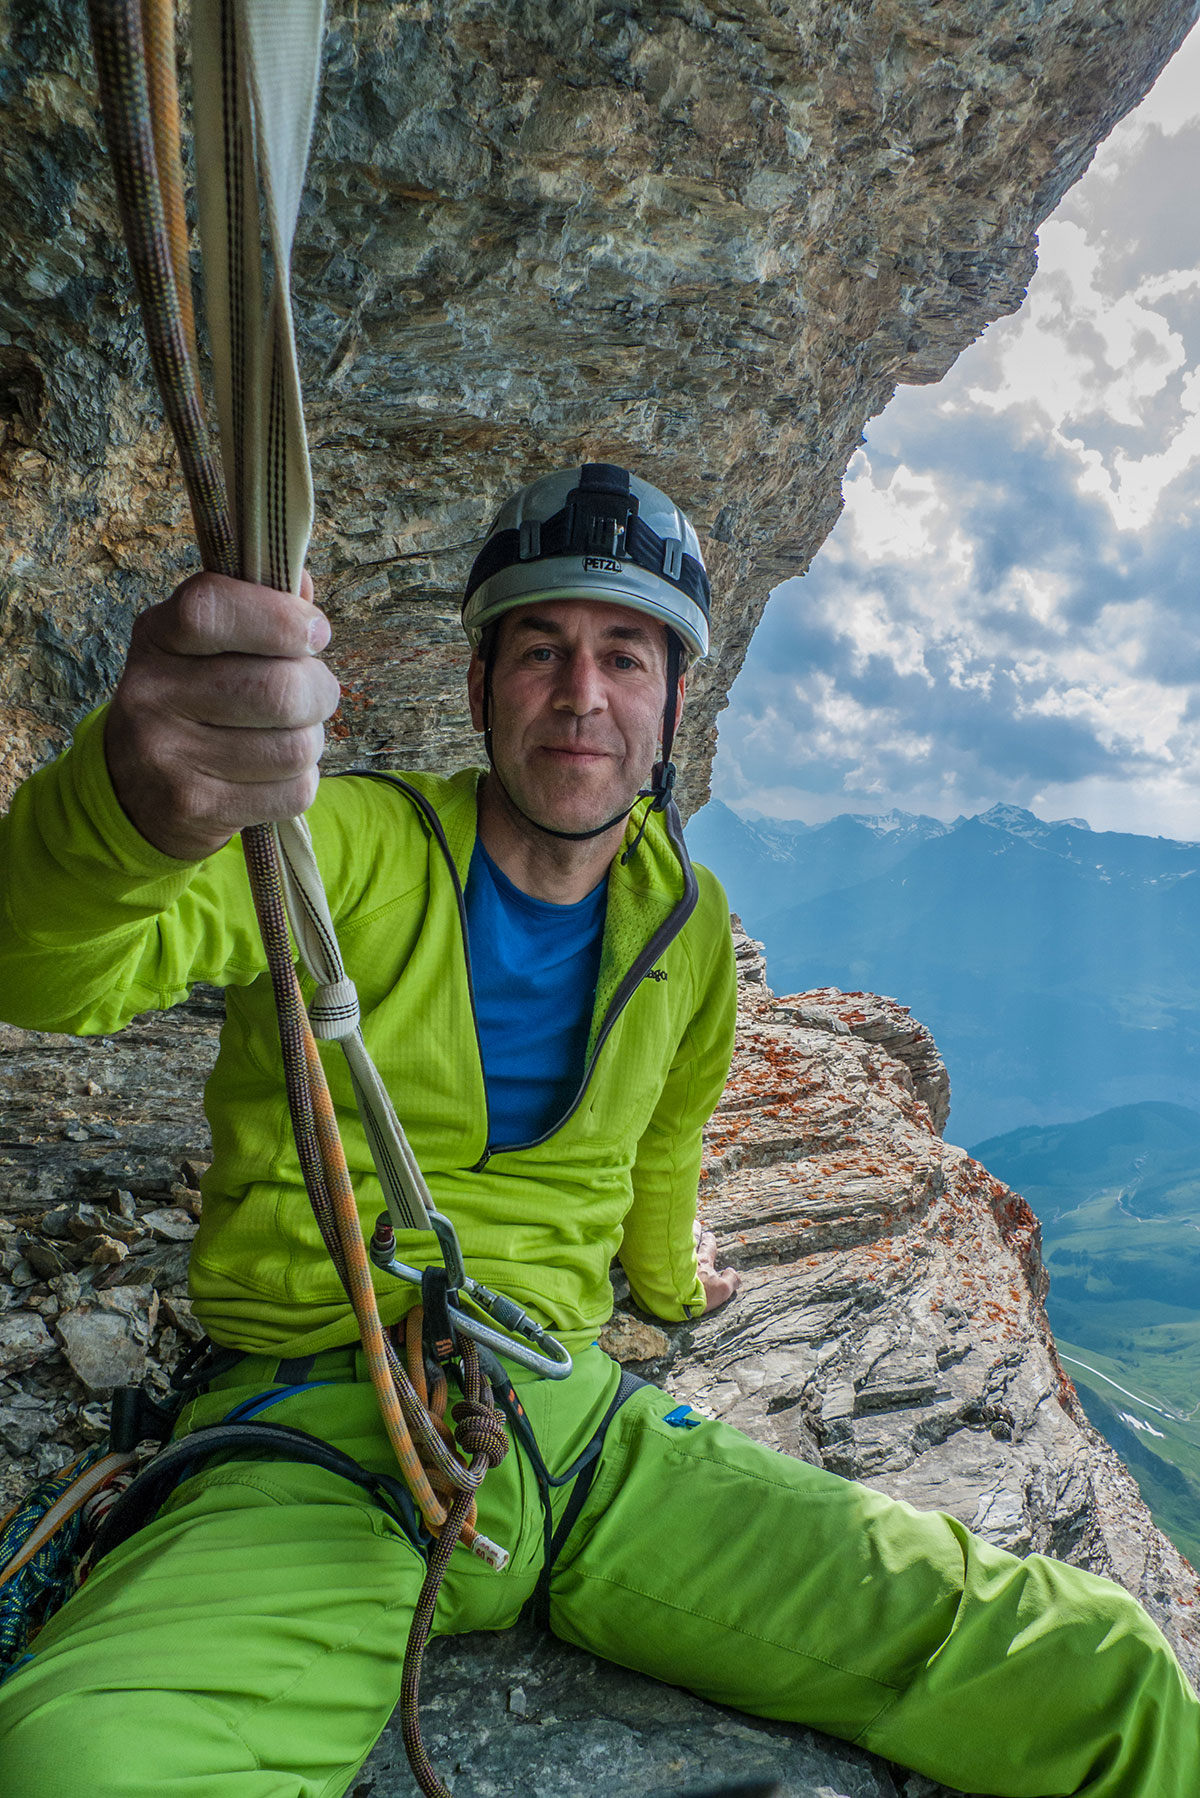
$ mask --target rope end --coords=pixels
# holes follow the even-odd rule
[[[472,1553],[481,1559],[495,1571],[499,1572],[505,1569],[510,1559],[509,1551],[477,1532],[469,1544]]]

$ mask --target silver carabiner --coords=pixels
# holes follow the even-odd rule
[[[489,1289],[466,1273],[458,1239],[452,1224],[442,1214],[430,1211],[430,1220],[444,1255],[448,1279],[448,1309],[453,1326],[478,1343],[544,1377],[560,1381],[574,1369],[571,1355],[562,1345],[510,1299]],[[421,1288],[422,1272],[400,1261],[395,1254],[395,1234],[386,1212],[379,1217],[367,1251],[377,1268]],[[461,1291],[503,1327],[499,1331],[466,1313],[454,1300]],[[530,1347],[515,1339],[522,1335]]]

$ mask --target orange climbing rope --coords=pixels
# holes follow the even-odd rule
[[[497,1566],[507,1557],[474,1531],[475,1493],[485,1471],[506,1453],[507,1440],[469,1338],[460,1340],[465,1397],[451,1409],[461,1457],[442,1418],[444,1375],[430,1411],[420,1348],[410,1340],[408,1370],[381,1324],[356,1203],[329,1091],[294,966],[276,830],[257,825],[242,832],[243,849],[275,998],[288,1100],[302,1175],[322,1236],[354,1311],[390,1444],[435,1543],[406,1655],[402,1701],[406,1745],[422,1790],[440,1797],[446,1792],[421,1747],[416,1709],[420,1656],[431,1625],[438,1584],[453,1548],[461,1538]],[[108,145],[126,237],[156,380],[179,452],[205,569],[260,580],[264,574],[244,540],[250,509],[237,489],[228,497],[210,436],[198,372],[189,270],[175,65],[173,0],[88,0]],[[225,65],[244,51],[255,30],[278,30],[290,0],[195,0],[194,29],[218,40]],[[244,138],[254,132],[255,108],[239,112],[226,93],[223,124],[242,157],[232,202],[246,201]],[[270,572],[281,589],[299,581],[272,518]],[[242,444],[226,444],[226,469],[239,470]],[[320,6],[301,0],[305,24],[320,26]],[[245,251],[245,220],[239,216],[234,249]],[[272,236],[277,283],[282,279],[278,236]],[[240,95],[248,92],[244,71],[233,79]],[[260,268],[240,271],[246,280],[261,281]],[[267,453],[287,454],[271,439]]]

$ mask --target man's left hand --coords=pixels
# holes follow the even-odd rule
[[[704,1230],[697,1223],[696,1246],[699,1276],[705,1292],[705,1313],[713,1311],[731,1299],[740,1287],[740,1274],[730,1267],[718,1271],[715,1264],[717,1248],[716,1239],[712,1232]]]

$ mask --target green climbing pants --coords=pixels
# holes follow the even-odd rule
[[[1038,1556],[1020,1562],[940,1514],[927,1514],[757,1445],[723,1424],[681,1415],[671,1397],[645,1386],[626,1401],[610,1423],[594,1484],[553,1569],[550,1617],[557,1634],[604,1657],[762,1716],[806,1722],[966,1791],[1005,1795],[1086,1793],[1087,1798],[1194,1798],[1200,1790],[1200,1710],[1162,1636],[1118,1587]],[[423,1563],[400,1525],[334,1473],[282,1460],[214,1464],[181,1485],[154,1522],[108,1557],[37,1639],[33,1656],[0,1690],[0,1796],[8,1798],[331,1798],[345,1791],[397,1702],[402,1654]],[[510,1567],[498,1575],[463,1550],[454,1554],[438,1608],[437,1633],[508,1627],[535,1588],[544,1549],[539,1494],[527,1457],[514,1448],[482,1487],[479,1527],[511,1549]],[[310,1379],[329,1381],[279,1402],[262,1417],[321,1434],[372,1468],[392,1465],[359,1355],[339,1350],[319,1358]],[[615,1392],[618,1369],[594,1348],[562,1384],[517,1378],[522,1399],[552,1473],[568,1466],[588,1441]],[[276,1378],[275,1364],[255,1357],[192,1406],[189,1424],[213,1422]]]

